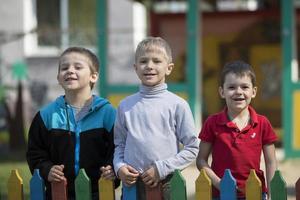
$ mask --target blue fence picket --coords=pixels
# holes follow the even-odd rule
[[[33,200],[45,200],[45,186],[44,181],[41,177],[39,171],[39,169],[35,169],[32,178],[30,180],[30,199]]]
[[[223,200],[235,200],[237,199],[236,188],[236,181],[232,175],[229,169],[226,169],[224,173],[224,175],[221,180],[220,187],[220,199]]]
[[[128,187],[124,185],[123,186],[122,190],[123,194],[123,199],[121,200],[137,200],[137,192],[136,183],[135,185]]]

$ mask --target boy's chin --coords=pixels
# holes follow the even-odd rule
[[[67,92],[76,92],[81,90],[84,88],[81,88],[73,86],[66,86],[68,87],[63,87],[64,91]]]
[[[152,87],[163,84],[165,82],[142,82],[142,85],[149,87]]]

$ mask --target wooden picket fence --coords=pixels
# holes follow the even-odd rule
[[[195,200],[212,200],[212,184],[204,170],[201,170],[199,175],[195,182]],[[237,199],[236,192],[236,181],[233,177],[229,169],[226,169],[220,185],[220,200],[233,200]],[[12,170],[12,171],[7,184],[8,194],[8,200],[24,200],[23,189],[23,181],[17,170]],[[92,200],[91,191],[91,181],[82,168],[75,180],[76,199],[81,200]],[[187,200],[186,183],[180,171],[176,170],[170,182],[170,192],[172,200]],[[262,188],[261,183],[254,170],[251,170],[246,183],[246,200],[261,200],[262,196]],[[287,193],[286,184],[279,170],[277,170],[271,182],[271,192],[272,200],[287,200]],[[45,187],[44,182],[39,173],[39,170],[35,170],[30,182],[30,200],[45,200]],[[99,187],[99,200],[115,200],[115,193],[113,181],[100,178],[98,183]],[[51,184],[52,190],[52,200],[67,200],[66,182]],[[162,190],[161,186],[154,188],[146,188],[146,200],[163,200]],[[122,188],[124,193],[123,200],[138,200],[136,196],[136,186]],[[295,185],[296,193],[296,200],[300,200],[300,177]]]

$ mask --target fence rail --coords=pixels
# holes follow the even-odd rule
[[[212,200],[212,185],[211,181],[204,170],[201,170],[199,175],[195,182],[195,200]],[[226,169],[223,177],[222,177],[220,185],[220,200],[233,200],[237,199],[236,182],[229,169]],[[92,200],[91,183],[84,169],[81,169],[75,180],[75,187],[76,199],[81,200]],[[24,200],[23,187],[23,181],[17,170],[12,170],[7,183],[8,195],[8,200]],[[186,183],[180,171],[176,170],[170,182],[170,191],[171,200],[187,200]],[[262,196],[262,185],[260,180],[256,175],[255,170],[251,170],[246,183],[246,200],[261,200]],[[272,200],[287,200],[287,193],[286,184],[279,170],[277,170],[271,182],[270,189]],[[41,177],[38,170],[36,169],[30,181],[30,200],[45,200],[45,186],[44,181]],[[114,182],[113,181],[100,178],[98,182],[99,194],[99,200],[114,200],[115,198]],[[67,190],[66,188],[67,182],[61,181],[63,182],[51,183],[52,191],[52,200],[67,200]],[[163,192],[161,186],[156,187],[158,188],[146,188],[146,196],[147,200],[163,200]],[[137,198],[136,192],[137,190],[135,186],[125,188],[122,189],[127,190],[126,195],[123,196],[123,200],[136,200]],[[296,200],[300,200],[300,177],[295,184]]]

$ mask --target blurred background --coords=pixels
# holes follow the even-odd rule
[[[257,76],[258,94],[252,103],[257,112],[268,117],[280,139],[276,146],[282,150],[284,159],[300,157],[300,99],[299,70],[298,61],[300,55],[297,50],[300,43],[299,37],[300,31],[300,0],[219,0],[70,0],[53,0],[49,1],[29,0],[0,0],[0,159],[0,180],[6,179],[10,170],[15,167],[20,168],[25,179],[31,177],[25,162],[25,153],[28,128],[33,117],[40,108],[64,93],[56,81],[59,54],[68,46],[82,46],[90,49],[99,55],[101,66],[99,87],[94,92],[108,98],[116,107],[122,98],[136,91],[139,82],[133,69],[134,53],[137,43],[147,36],[160,36],[167,40],[173,50],[174,70],[168,78],[170,89],[188,100],[195,116],[199,129],[207,116],[223,109],[224,103],[218,95],[219,73],[224,64],[233,60],[240,59],[252,64]],[[0,181],[0,191],[5,199],[6,185]],[[192,9],[196,10],[196,15],[191,14]]]

